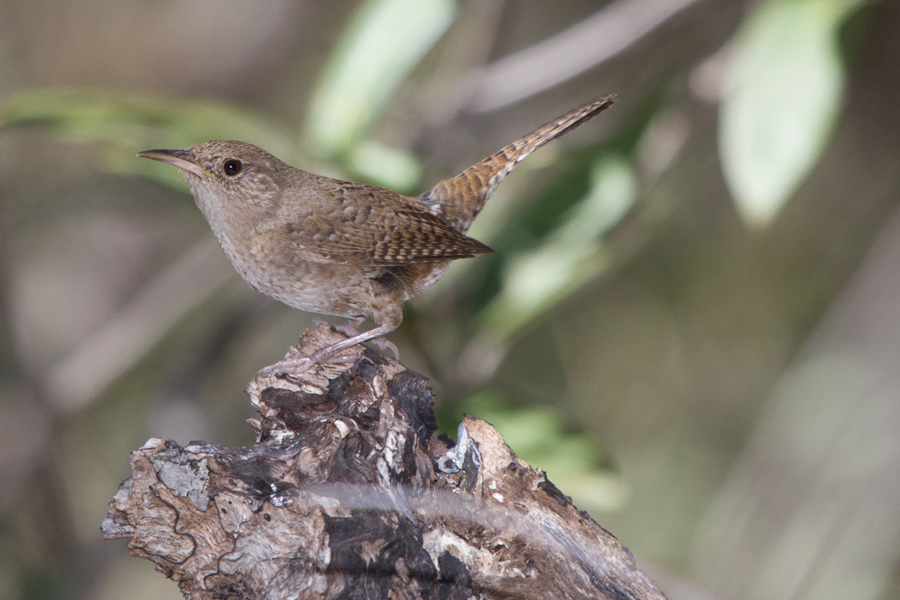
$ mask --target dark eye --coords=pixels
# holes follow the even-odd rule
[[[226,176],[233,177],[239,174],[242,170],[243,165],[241,161],[237,159],[227,159],[223,164],[223,171]]]

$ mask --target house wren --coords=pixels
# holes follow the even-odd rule
[[[493,251],[465,234],[491,193],[515,165],[540,146],[577,127],[610,106],[617,99],[612,95],[581,105],[414,199],[376,186],[341,181],[293,168],[254,145],[235,141],[208,141],[183,150],[146,150],[137,155],[177,166],[230,261],[245,281],[259,291],[296,309],[351,319],[346,329],[353,334],[347,339],[318,350],[310,356],[289,357],[264,372],[303,372],[315,363],[368,340],[390,344],[377,338],[400,326],[404,301],[426,290],[443,275],[451,261]],[[373,317],[377,326],[360,334],[355,328],[367,317]]]

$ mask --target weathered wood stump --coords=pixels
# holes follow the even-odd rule
[[[457,444],[445,436],[435,436],[433,398],[425,379],[375,351],[357,347],[347,353],[348,361],[320,366],[301,376],[256,377],[247,390],[262,419],[251,421],[259,437],[250,448],[229,448],[197,441],[183,448],[169,440],[153,439],[131,455],[133,477],[124,482],[111,503],[101,531],[106,539],[129,537],[132,555],[151,559],[160,570],[176,582],[187,599],[478,598],[664,599],[664,595],[615,538],[578,509],[538,470],[519,460],[491,424],[467,416],[459,426]],[[302,334],[301,347],[304,351],[341,339],[342,334],[323,324]]]

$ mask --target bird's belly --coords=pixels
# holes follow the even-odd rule
[[[281,266],[265,261],[260,261],[244,267],[234,264],[239,273],[246,282],[262,293],[292,307],[308,312],[343,317],[372,316],[372,301],[371,282],[360,267],[315,263],[303,261]]]

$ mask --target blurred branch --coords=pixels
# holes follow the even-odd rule
[[[144,356],[178,320],[207,298],[232,275],[233,271],[214,238],[210,237],[196,245],[157,278],[148,284],[139,296],[101,329],[86,339],[66,358],[51,369],[47,379],[48,393],[58,408],[65,412],[73,411],[83,406]]]
[[[406,130],[407,139],[415,139],[424,129],[443,130],[463,110],[469,99],[465,86],[461,86],[462,75],[481,66],[488,60],[499,30],[502,25],[506,0],[480,0],[465,4],[456,22],[442,41],[439,60],[422,87],[422,96],[420,101],[422,120],[417,123],[408,118],[404,124],[416,130]]]
[[[560,84],[620,53],[676,14],[700,0],[617,0],[577,24],[547,39],[485,66],[474,69],[466,78],[460,89],[470,90],[469,109],[480,113],[493,111],[517,102]]]

